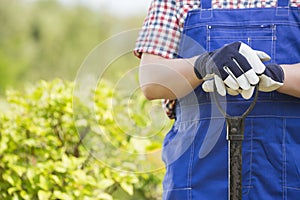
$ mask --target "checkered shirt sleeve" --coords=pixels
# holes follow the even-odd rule
[[[158,55],[167,58],[176,58],[179,42],[184,20],[184,16],[193,6],[197,7],[197,2],[199,5],[199,1],[195,1],[187,0],[183,1],[173,0],[152,0],[147,16],[144,21],[143,27],[137,40],[136,47],[134,50],[135,56],[141,57],[141,53],[146,53]],[[196,2],[192,4],[190,2]]]
[[[167,58],[176,58],[181,34],[183,27],[184,21],[188,11],[194,8],[198,8],[200,4],[200,1],[188,0],[184,0],[180,1],[176,0],[152,0],[149,8],[147,17],[145,18],[144,23],[136,44],[136,48],[134,49],[134,53],[137,57],[141,57],[142,53],[147,53],[161,56]],[[167,115],[171,119],[175,119],[175,108],[176,100],[165,100],[164,104],[164,108]]]

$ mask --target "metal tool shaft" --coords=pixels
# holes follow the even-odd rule
[[[241,200],[242,198],[242,144],[244,137],[244,118],[240,117],[226,117],[227,126],[227,130],[228,150],[228,157],[229,177],[228,179],[229,183],[228,182],[229,189],[229,199],[232,200]]]
[[[240,116],[231,116],[226,113],[222,107],[215,93],[212,95],[217,105],[219,110],[226,119],[227,127],[228,153],[228,188],[229,186],[228,193],[228,200],[242,200],[242,144],[244,137],[244,120],[253,109],[256,103],[258,96],[258,85],[256,85],[256,91],[253,100],[246,111]],[[215,84],[214,86],[215,91],[217,91]]]

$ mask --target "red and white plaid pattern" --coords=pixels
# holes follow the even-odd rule
[[[177,58],[177,52],[181,34],[186,16],[188,11],[192,9],[199,8],[200,4],[200,0],[152,0],[149,8],[147,17],[146,17],[142,28],[133,53],[140,58],[142,53],[146,53],[158,55],[167,58]],[[231,9],[254,8],[259,8],[276,7],[277,1],[275,0],[213,0],[212,5],[213,9]],[[172,110],[174,105],[175,105],[174,101],[167,101],[170,105],[165,106],[168,116],[172,118],[175,116]],[[300,7],[300,0],[290,0],[290,5],[294,7]]]
[[[162,56],[166,58],[176,58],[177,54],[178,46],[182,29],[188,11],[192,9],[199,8],[200,4],[200,0],[152,0],[148,13],[147,17],[145,19],[142,29],[138,38],[134,52],[136,56],[140,57],[142,53],[148,53]],[[214,9],[233,9],[269,7],[275,7],[278,1],[272,0],[213,0],[213,5],[212,5]],[[300,7],[300,0],[291,0],[291,6]]]

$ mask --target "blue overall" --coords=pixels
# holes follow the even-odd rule
[[[166,165],[166,173],[163,184],[164,191],[163,200],[222,200],[228,198],[228,143],[226,139],[226,123],[209,94],[204,92],[200,85],[193,92],[177,101],[176,110],[176,119],[172,128],[165,138],[163,146],[163,159]],[[259,200],[290,199],[295,200],[300,199],[300,99],[275,92],[266,93],[260,92],[259,97],[254,109],[246,119],[245,124],[243,147],[243,199]],[[201,8],[189,12],[185,24],[179,52],[179,56],[185,58],[198,55],[204,51],[211,51],[221,47],[225,44],[237,41],[242,41],[257,50],[262,50],[271,56],[271,62],[281,64],[291,64],[300,63],[300,8],[288,6],[288,0],[279,0],[277,8],[226,9],[216,10],[211,8],[211,0],[203,0]],[[228,113],[233,116],[241,115],[248,107],[252,100],[245,100],[240,96],[228,96],[219,99]]]

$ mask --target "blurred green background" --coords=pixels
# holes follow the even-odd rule
[[[41,79],[50,80],[57,77],[69,80],[74,80],[77,71],[85,58],[92,49],[101,42],[118,33],[133,28],[140,28],[145,15],[136,16],[121,17],[102,9],[92,10],[87,7],[82,5],[64,6],[57,1],[53,0],[40,0],[36,1],[14,0],[0,0],[0,69],[1,73],[0,86],[0,92],[4,95],[4,90],[9,87],[15,88],[23,85],[27,82],[33,82]],[[138,59],[131,57],[132,66],[136,66]]]
[[[94,47],[114,35],[124,31],[141,27],[146,11],[139,14],[125,16],[116,16],[107,9],[92,9],[80,4],[64,5],[54,0],[0,0],[0,103],[0,199],[24,199],[33,200],[60,199],[139,200],[147,199],[151,200],[161,199],[161,186],[164,170],[160,155],[163,137],[170,127],[171,123],[164,114],[159,101],[149,102],[142,95],[140,91],[134,92],[126,100],[121,92],[115,90],[115,81],[125,72],[138,66],[139,60],[130,53],[118,58],[109,69],[93,93],[94,106],[93,110],[78,99],[73,94],[76,74],[84,60]],[[78,112],[74,115],[74,103]],[[137,73],[135,76],[136,85],[138,85]]]

